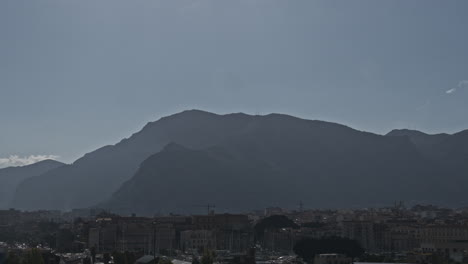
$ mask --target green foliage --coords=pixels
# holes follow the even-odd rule
[[[120,252],[115,251],[114,253],[113,251],[112,257],[113,255],[114,264],[127,264],[126,261],[124,254]]]
[[[57,250],[61,252],[69,252],[73,251],[73,244],[75,237],[75,236],[71,230],[67,229],[60,229],[57,233]]]
[[[111,261],[111,257],[109,253],[104,253],[103,256],[104,263],[107,264]]]
[[[198,258],[199,257],[193,256],[192,260],[192,264],[200,264],[200,262]]]
[[[213,264],[215,257],[214,252],[210,250],[205,250],[203,255],[201,259],[201,264]]]
[[[114,264],[134,264],[136,260],[135,254],[131,252],[126,251],[124,252],[120,252],[116,251],[112,253],[112,255],[114,260]]]
[[[348,257],[355,258],[360,256],[364,254],[364,249],[359,245],[357,241],[344,238],[332,237],[333,238],[311,239],[304,239],[296,243],[294,247],[294,252],[299,256],[305,260],[312,261],[317,254],[334,253],[338,253],[347,255]]]
[[[133,252],[129,252],[127,251],[124,253],[125,257],[125,258],[128,264],[134,264],[137,258],[136,257],[134,253]]]
[[[28,250],[24,256],[23,259],[22,264],[44,264],[44,260],[41,253],[39,249],[35,248],[31,248],[33,249]]]
[[[256,224],[254,228],[255,230],[256,236],[260,238],[263,237],[264,231],[268,229],[272,229],[289,228],[297,229],[300,227],[290,219],[287,217],[283,215],[274,215],[263,219],[258,223]]]
[[[5,264],[21,264],[21,262],[20,257],[13,252],[9,252],[7,257],[5,261]]]
[[[83,264],[91,264],[92,262],[91,263],[91,258],[87,257],[83,259]]]
[[[173,264],[171,260],[167,258],[160,258],[159,262],[157,263],[160,264]]]
[[[96,249],[95,247],[91,247],[91,256],[93,264],[95,261],[96,263]]]
[[[55,254],[51,252],[44,252],[43,251],[42,256],[44,260],[44,263],[49,264],[59,264],[60,262],[60,257]],[[91,264],[90,262],[89,264]]]

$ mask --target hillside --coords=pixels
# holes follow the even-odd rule
[[[106,146],[85,155],[70,165],[50,171],[38,178],[28,179],[21,184],[11,206],[20,209],[65,209],[80,208],[92,206],[106,199],[121,186],[123,182],[131,178],[138,168],[141,162],[153,154],[158,152],[166,145],[171,142],[179,142],[185,146],[193,148],[201,148],[214,145],[221,140],[247,127],[252,117],[242,114],[232,114],[223,116],[196,110],[182,112],[147,124],[142,130],[114,145]]]
[[[72,164],[52,170],[40,176],[25,180],[19,187],[13,203],[14,207],[22,209],[65,209],[95,206],[101,206],[125,213],[153,214],[157,212],[192,212],[197,204],[215,203],[222,210],[238,211],[269,206],[294,207],[300,200],[312,207],[360,207],[386,205],[398,200],[421,202],[435,202],[446,205],[466,205],[468,200],[463,190],[468,184],[466,159],[468,139],[466,133],[429,135],[417,131],[403,130],[394,131],[384,136],[360,131],[338,124],[321,121],[307,120],[280,114],[257,116],[242,114],[219,115],[196,110],[192,110],[173,115],[148,124],[140,131],[114,145],[104,147],[86,155]]]
[[[44,160],[31,165],[16,167],[11,167],[0,169],[0,209],[7,209],[13,197],[17,187],[20,183],[26,179],[36,176],[38,176],[46,172],[59,167],[63,166],[64,164],[60,162],[52,160]]]
[[[359,207],[385,205],[397,200],[454,202],[465,196],[461,193],[452,193],[448,191],[452,186],[441,184],[442,168],[422,154],[414,143],[406,137],[382,136],[355,130],[341,125],[319,121],[304,120],[288,116],[272,115],[254,117],[248,127],[236,134],[225,138],[214,147],[196,150],[183,147],[179,144],[171,144],[162,151],[145,160],[133,178],[125,183],[107,202],[100,205],[121,213],[151,214],[157,212],[191,213],[198,209],[193,206],[197,204],[216,203],[220,210],[239,211],[270,206],[294,207],[299,201],[304,201],[311,207]]]

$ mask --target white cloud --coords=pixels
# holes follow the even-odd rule
[[[451,94],[455,92],[457,89],[455,88],[453,88],[446,91],[447,94]]]
[[[468,80],[463,80],[459,82],[457,87],[455,88],[450,89],[446,91],[446,94],[451,94],[455,92],[459,89],[464,89],[464,88],[468,89]]]
[[[23,166],[32,164],[41,161],[49,159],[55,160],[59,158],[59,156],[55,155],[33,155],[22,157],[21,157],[17,155],[11,155],[7,158],[0,158],[0,168],[4,167],[15,166]]]

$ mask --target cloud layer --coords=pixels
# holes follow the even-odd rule
[[[0,168],[14,166],[23,166],[32,164],[41,161],[49,159],[55,160],[59,158],[59,156],[55,155],[33,155],[22,157],[21,157],[17,155],[11,155],[7,158],[0,158]]]
[[[462,80],[462,82],[461,80],[456,88],[453,88],[446,91],[447,94],[451,94],[457,91],[457,89],[459,89],[468,88],[468,80]]]

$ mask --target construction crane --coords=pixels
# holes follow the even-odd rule
[[[211,209],[215,208],[217,206],[214,204],[209,204],[205,205],[195,205],[195,207],[203,207],[207,208],[207,214],[209,215],[211,213]]]
[[[303,213],[301,212],[305,211],[303,209],[303,203],[301,200],[298,205],[299,207],[299,212]]]

